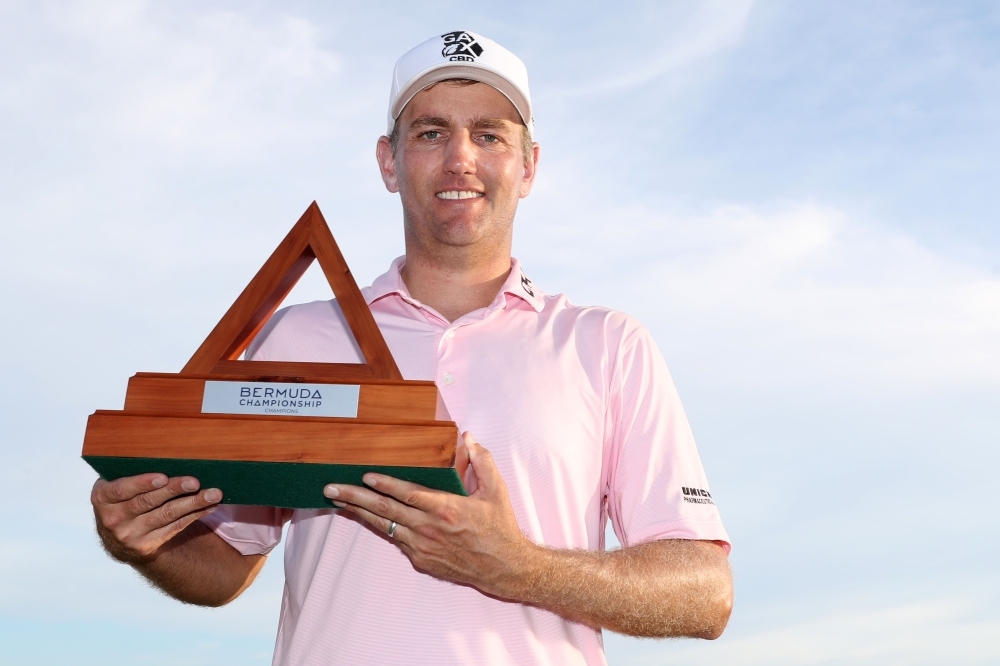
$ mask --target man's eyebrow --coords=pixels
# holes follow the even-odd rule
[[[409,128],[434,127],[451,128],[452,124],[450,120],[444,117],[430,116],[421,116],[412,120]],[[470,125],[475,129],[492,129],[497,130],[508,129],[513,123],[504,119],[492,118],[474,118]]]
[[[508,129],[513,123],[504,119],[490,118],[475,118],[472,123],[472,127],[476,129]]]
[[[428,116],[421,116],[412,120],[410,124],[410,128],[417,127],[422,127],[431,126],[448,128],[451,127],[451,122],[447,119],[442,117]]]

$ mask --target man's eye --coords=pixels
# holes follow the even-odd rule
[[[440,132],[435,130],[429,130],[431,131],[424,132],[422,136],[425,138],[433,140],[440,137]]]
[[[486,134],[482,137],[485,142],[490,143],[494,143],[499,141],[499,137],[495,135],[490,134]]]

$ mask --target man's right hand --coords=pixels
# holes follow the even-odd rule
[[[141,564],[154,558],[160,548],[195,521],[215,510],[222,497],[221,491],[215,488],[198,492],[200,485],[198,479],[189,476],[169,478],[162,474],[150,473],[111,481],[98,479],[93,488],[91,498],[94,509],[98,534],[109,554],[116,559],[132,564]]]

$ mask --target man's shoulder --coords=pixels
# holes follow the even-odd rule
[[[543,305],[539,316],[551,319],[553,327],[560,330],[571,328],[577,333],[598,335],[606,339],[610,345],[633,344],[637,339],[649,336],[649,332],[643,324],[634,317],[622,311],[603,306],[574,304],[563,294],[545,294],[542,299]]]
[[[603,324],[621,328],[636,329],[644,329],[644,325],[631,315],[620,310],[600,305],[581,305],[571,302],[567,296],[561,294],[544,294],[542,299],[543,303],[541,314],[551,316],[562,317],[585,324]]]

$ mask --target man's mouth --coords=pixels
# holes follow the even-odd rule
[[[484,196],[483,192],[469,191],[459,191],[454,190],[450,191],[437,192],[436,197],[440,199],[455,200],[476,198]]]

